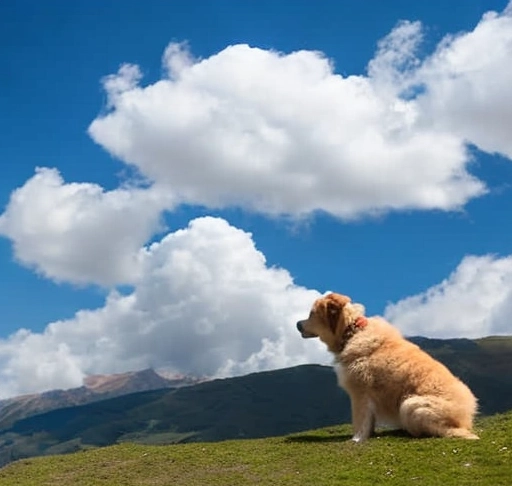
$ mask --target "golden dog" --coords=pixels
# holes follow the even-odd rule
[[[297,322],[297,327],[303,338],[319,337],[334,355],[339,385],[346,390],[350,397],[354,432],[353,440],[357,442],[365,440],[373,433],[376,424],[385,425],[404,429],[413,436],[433,436],[478,439],[471,431],[477,407],[477,402],[471,391],[442,364],[423,351],[417,346],[403,338],[399,331],[380,317],[365,317],[365,308],[360,304],[352,303],[349,297],[332,293],[315,301],[308,319]]]

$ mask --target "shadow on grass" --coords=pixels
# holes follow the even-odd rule
[[[334,433],[329,435],[323,435],[307,433],[307,434],[294,435],[285,438],[285,442],[290,442],[294,443],[298,442],[307,443],[342,442],[351,440],[352,436],[351,434],[338,434]],[[402,430],[386,430],[375,433],[370,439],[370,440],[378,438],[392,437],[393,438],[410,438],[411,436],[406,432]]]
[[[307,434],[302,434],[300,435],[296,435],[285,438],[285,442],[296,443],[296,442],[303,443],[308,443],[337,442],[341,442],[345,441],[350,440],[352,436],[347,434],[334,434],[327,436],[323,435]]]

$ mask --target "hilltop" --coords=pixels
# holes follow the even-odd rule
[[[67,455],[23,460],[0,470],[0,486],[53,486],[59,484],[72,484],[76,486],[117,486],[121,485],[142,486],[152,485],[195,486],[203,485],[236,486],[264,485],[299,486],[392,484],[398,486],[417,484],[427,486],[489,486],[509,486],[512,475],[512,413],[480,419],[476,429],[482,440],[470,441],[451,439],[414,439],[400,433],[383,432],[363,444],[354,444],[351,440],[348,426],[331,427],[274,438],[160,446],[124,444]]]

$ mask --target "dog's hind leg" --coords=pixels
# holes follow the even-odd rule
[[[400,418],[403,428],[415,437],[426,436],[451,437],[456,438],[477,439],[479,438],[468,429],[457,418],[458,414],[453,404],[441,398],[433,396],[413,396],[404,400],[400,408]]]
[[[355,395],[351,397],[352,422],[354,435],[351,439],[355,442],[361,442],[369,438],[373,434],[375,426],[375,414],[374,407],[371,401],[368,397]]]

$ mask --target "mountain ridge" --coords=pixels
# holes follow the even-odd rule
[[[85,377],[83,386],[74,388],[49,390],[41,393],[28,394],[0,400],[0,430],[6,429],[15,422],[24,418],[54,410],[71,406],[77,406],[133,393],[166,388],[177,388],[183,386],[188,386],[203,381],[204,379],[181,375],[164,377],[151,368],[142,370],[105,375],[92,375]]]

